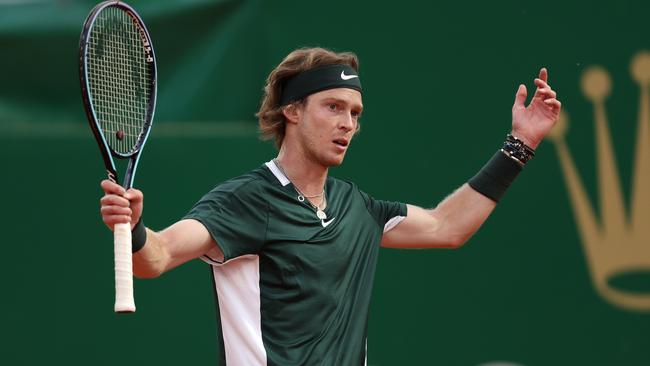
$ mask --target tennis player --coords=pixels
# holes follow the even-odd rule
[[[457,248],[467,241],[479,228],[557,120],[561,105],[547,81],[547,71],[543,68],[534,82],[537,89],[530,103],[526,106],[527,90],[521,84],[515,96],[511,134],[481,170],[433,209],[374,199],[351,182],[339,180],[328,175],[328,168],[341,164],[359,126],[359,119],[363,111],[361,78],[359,74],[357,57],[351,53],[335,53],[320,47],[293,51],[269,74],[261,107],[257,114],[263,136],[274,140],[279,150],[278,155],[250,172],[220,184],[198,201],[183,219],[159,232],[145,228],[142,220],[143,194],[135,188],[128,191],[106,179],[101,184],[105,194],[101,200],[101,213],[104,221],[111,229],[116,223],[131,222],[133,228],[134,274],[142,278],[152,278],[194,258],[200,258],[211,266],[218,306],[221,365],[364,365],[366,357],[367,320],[379,247],[404,248]]]

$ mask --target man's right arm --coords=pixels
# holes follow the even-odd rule
[[[190,260],[201,256],[214,248],[219,249],[212,237],[204,225],[193,219],[182,220],[159,232],[146,229],[147,236],[145,245],[133,255],[133,271],[135,276],[139,278],[154,278],[171,269]],[[117,184],[106,179],[100,184],[105,194],[100,201],[102,219],[112,231],[115,224],[130,222],[132,227],[140,220],[143,204],[143,193],[136,189],[125,190]]]
[[[134,275],[139,278],[154,278],[171,269],[188,261],[199,257],[214,248],[218,248],[205,226],[196,220],[186,219],[177,222],[164,230],[157,232],[147,229],[147,239],[143,248],[133,254],[133,267]]]

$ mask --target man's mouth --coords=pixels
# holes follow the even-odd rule
[[[347,147],[349,145],[349,141],[345,139],[336,139],[332,141],[338,145],[343,147]]]

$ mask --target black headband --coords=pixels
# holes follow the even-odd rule
[[[360,80],[356,70],[347,65],[336,64],[319,67],[305,71],[292,77],[284,83],[282,94],[280,100],[280,107],[317,92],[335,88],[348,88],[356,90],[360,92],[362,91]]]

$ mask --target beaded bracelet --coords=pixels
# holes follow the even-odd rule
[[[522,166],[535,156],[534,150],[528,146],[522,141],[510,134],[508,134],[501,150],[509,157],[517,162]]]

